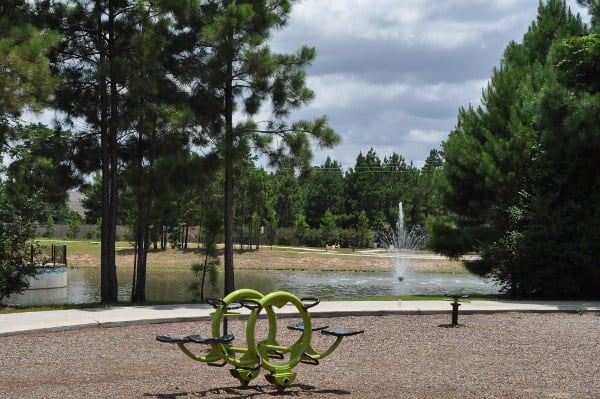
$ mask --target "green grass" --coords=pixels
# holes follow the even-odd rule
[[[32,241],[39,244],[42,246],[49,246],[53,244],[60,245],[67,245],[68,252],[98,254],[100,253],[101,246],[99,241],[89,240],[77,240],[59,239],[37,238]],[[127,241],[119,241],[114,244],[117,249],[124,248],[128,249],[133,248],[132,244]]]

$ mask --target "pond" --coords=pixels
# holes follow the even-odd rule
[[[499,288],[493,281],[469,274],[423,273],[408,270],[401,282],[392,270],[388,272],[324,272],[302,271],[250,270],[239,269],[235,272],[236,288],[252,288],[265,293],[280,290],[288,291],[300,296],[316,296],[322,298],[349,299],[360,297],[412,295],[433,295],[460,292],[471,294],[498,294]],[[80,304],[100,302],[100,268],[68,268],[68,287],[62,291],[44,290],[37,290],[35,299],[10,298],[9,304],[24,305],[56,303],[67,303]],[[164,269],[160,268],[161,272],[150,270],[148,274],[146,296],[147,301],[172,302],[193,302],[194,298],[189,288],[193,274],[186,268]],[[123,268],[118,271],[119,290],[118,295],[120,301],[126,302],[130,299],[132,268]],[[219,276],[217,287],[205,290],[205,296],[222,297],[222,276]]]

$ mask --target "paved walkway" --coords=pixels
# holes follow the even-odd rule
[[[209,320],[213,308],[205,304],[191,304],[187,305],[165,305],[129,307],[95,308],[0,314],[0,336],[37,332],[67,330],[98,326],[120,326],[136,324]],[[451,307],[449,301],[359,301],[323,302],[310,310],[311,315],[324,317],[396,314],[414,314],[451,313]],[[564,312],[589,311],[600,312],[600,301],[501,301],[475,300],[461,304],[460,313],[532,312]],[[288,305],[277,311],[277,315],[292,317],[298,313],[294,306]]]

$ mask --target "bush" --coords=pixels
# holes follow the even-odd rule
[[[283,228],[277,228],[276,241],[278,245],[297,245],[299,240],[295,237],[294,229],[289,227]]]
[[[15,208],[8,198],[0,193],[0,233],[0,301],[11,294],[23,292],[28,286],[27,276],[32,276],[36,273],[33,265],[29,264],[29,247],[26,242],[33,236],[34,226],[31,215],[24,215]],[[34,207],[30,200],[24,199],[17,202],[26,211],[31,212]]]

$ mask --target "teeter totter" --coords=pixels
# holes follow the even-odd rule
[[[257,291],[249,289],[241,289],[231,293],[222,299],[209,299],[208,303],[216,309],[212,316],[211,337],[203,337],[199,335],[191,335],[180,338],[160,335],[155,338],[160,342],[176,344],[183,353],[194,360],[204,362],[211,366],[220,366],[231,365],[230,373],[245,387],[259,375],[261,368],[267,371],[265,378],[281,392],[295,381],[296,373],[291,370],[300,363],[318,365],[320,360],[326,357],[336,350],[344,337],[361,334],[364,330],[350,330],[325,326],[313,326],[308,310],[320,303],[318,298],[300,298],[288,292],[279,291],[264,295]],[[295,306],[299,313],[301,321],[286,328],[300,332],[300,337],[290,346],[280,345],[277,341],[277,317],[274,308],[280,308],[289,304]],[[241,307],[249,310],[246,328],[246,347],[238,347],[233,344],[234,336],[226,333],[226,318],[242,316]],[[311,346],[312,334],[316,331],[335,338],[332,344],[320,353]],[[268,333],[265,339],[257,341],[255,337],[255,329],[258,318],[264,311],[268,319]],[[208,345],[210,349],[206,355],[197,355],[187,346],[192,344]]]

